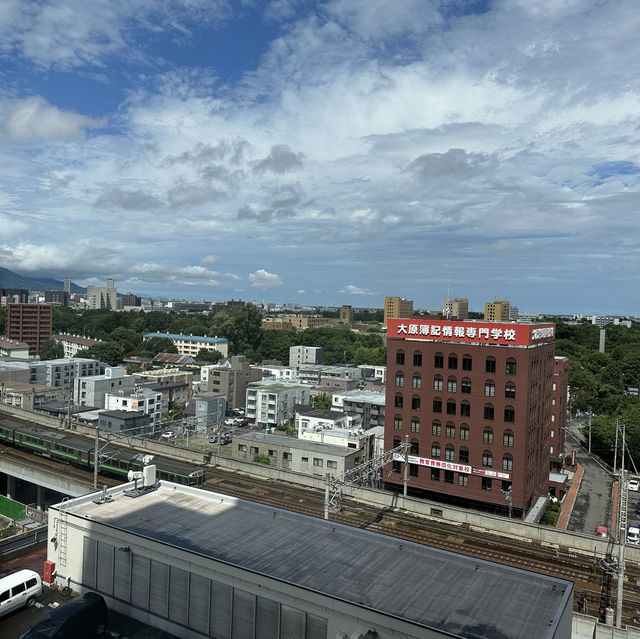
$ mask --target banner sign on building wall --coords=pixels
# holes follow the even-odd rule
[[[409,464],[414,464],[443,470],[447,470],[491,478],[511,481],[512,474],[508,472],[485,468],[477,468],[469,465],[434,459],[420,457],[409,455],[408,458]],[[402,454],[394,454],[394,461],[404,462],[405,458]]]
[[[553,341],[555,336],[555,324],[523,324],[507,322],[457,321],[438,319],[410,318],[412,319],[390,318],[387,321],[387,337],[429,341],[483,344],[526,346]]]

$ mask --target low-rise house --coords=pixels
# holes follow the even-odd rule
[[[146,388],[128,388],[119,390],[112,392],[106,392],[104,398],[104,407],[106,410],[129,411],[141,413],[150,417],[154,430],[160,427],[162,411],[162,394]]]
[[[362,415],[363,424],[363,428],[367,429],[378,426],[384,426],[385,412],[385,394],[367,391],[352,390],[340,393],[334,393],[332,396],[332,409],[347,412],[354,412]]]
[[[118,410],[104,410],[99,412],[98,423],[98,427],[100,431],[123,432],[134,435],[149,435],[154,433],[154,427],[151,416],[146,414],[142,414],[136,411]]]

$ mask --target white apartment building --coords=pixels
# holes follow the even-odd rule
[[[251,367],[261,371],[264,377],[271,377],[276,380],[293,381],[298,379],[298,369],[292,366],[272,365],[258,365]]]
[[[362,369],[362,378],[371,378],[380,379],[384,385],[386,382],[386,366],[372,365],[363,364],[358,366],[358,368]]]
[[[87,349],[96,344],[101,343],[101,340],[93,339],[77,335],[63,333],[52,335],[51,339],[61,343],[64,349],[64,357],[74,357],[78,351]]]
[[[381,393],[369,391],[352,390],[332,394],[332,409],[347,412],[354,412],[362,415],[363,424],[363,428],[367,429],[378,426],[384,426],[385,408],[385,393]]]
[[[260,428],[269,428],[288,423],[294,416],[294,408],[296,404],[310,404],[310,387],[290,382],[263,381],[249,384],[246,393],[246,417],[256,423]]]
[[[134,376],[124,374],[124,367],[110,367],[105,370],[105,374],[79,378],[75,378],[73,382],[73,398],[75,403],[84,406],[91,406],[95,408],[104,408],[104,397],[107,392],[113,392],[134,387]]]
[[[38,361],[29,362],[30,378],[31,383],[71,389],[75,379],[85,377],[98,375],[100,372],[100,364],[98,360],[83,358],[72,358],[67,357],[59,359]]]
[[[224,338],[203,336],[198,336],[157,332],[148,333],[143,336],[144,340],[156,337],[170,339],[176,347],[179,354],[195,356],[202,349],[206,349],[212,351],[217,351],[221,353],[223,357],[228,357],[228,340]]]
[[[104,409],[112,411],[133,411],[147,415],[151,418],[154,429],[159,428],[161,422],[162,408],[162,393],[146,388],[129,388],[111,392],[106,392],[104,398]]]
[[[294,346],[289,348],[289,366],[294,367],[298,367],[304,364],[321,364],[323,361],[323,347],[301,346]]]

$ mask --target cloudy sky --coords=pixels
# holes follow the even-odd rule
[[[640,218],[640,8],[636,0],[381,0],[1,0],[0,17],[0,265],[26,276],[71,277],[78,285],[101,284],[111,276],[120,292],[213,300],[235,299],[382,307],[385,294],[413,298],[415,308],[438,308],[446,295],[469,298],[472,311],[495,299],[508,299],[523,311],[639,314]]]

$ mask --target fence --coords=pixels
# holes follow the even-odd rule
[[[16,520],[21,520],[25,518],[25,514],[26,506],[23,504],[10,499],[4,496],[0,495],[0,514],[9,519]]]

